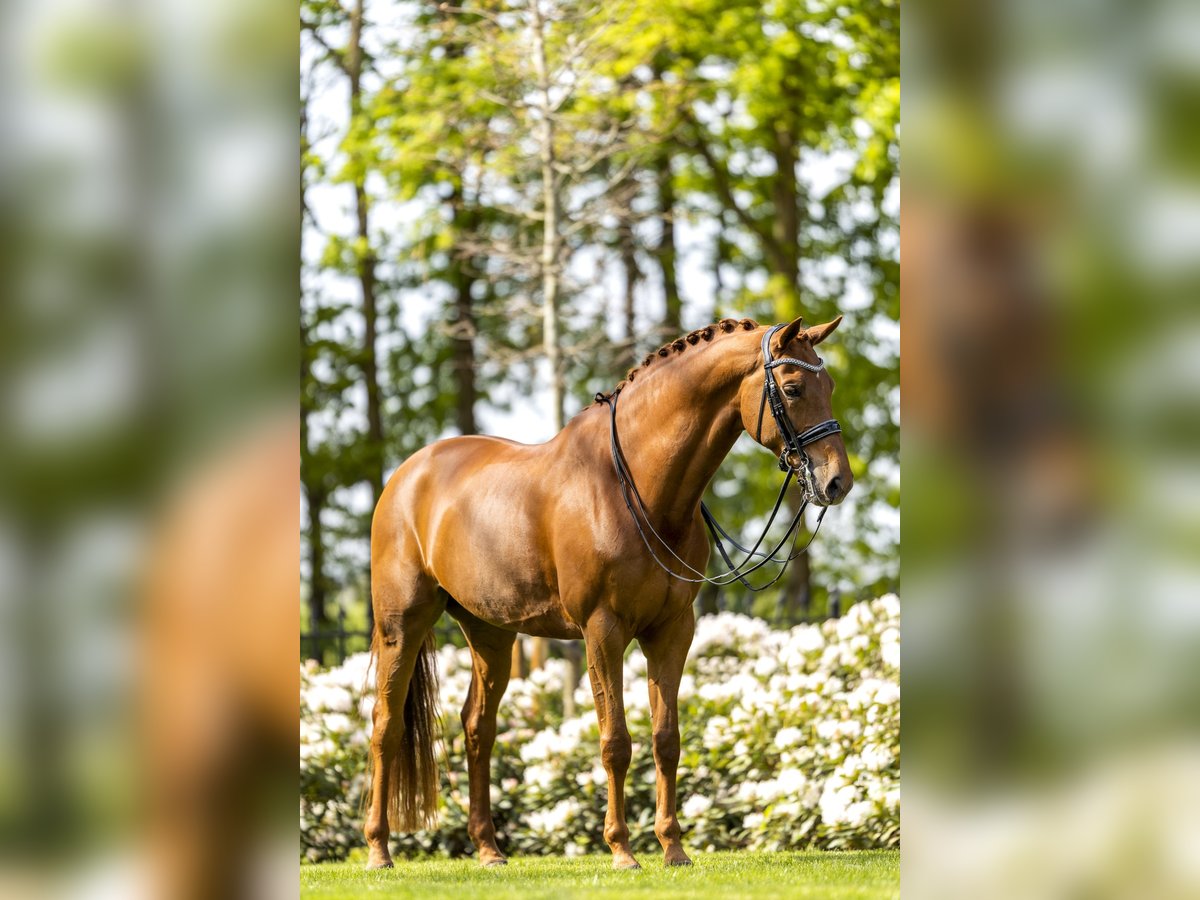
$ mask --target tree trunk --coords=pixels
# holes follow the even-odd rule
[[[811,614],[811,567],[808,553],[804,553],[791,563],[785,579],[785,586],[779,607],[783,624],[788,628],[800,619]],[[799,538],[799,543],[803,544],[807,537],[803,535]]]
[[[636,365],[638,355],[637,346],[635,315],[636,311],[636,288],[642,276],[636,259],[636,242],[632,217],[622,217],[619,225],[617,238],[625,278],[623,304],[623,336],[626,346],[626,364],[630,367]]]
[[[302,457],[301,479],[305,490],[308,526],[305,532],[310,562],[310,590],[308,601],[310,633],[315,634],[329,628],[330,622],[327,611],[327,580],[325,576],[325,558],[321,514],[326,504],[325,492],[315,479],[312,469],[303,465],[304,458],[309,454],[309,420],[310,408],[302,401],[300,413],[300,442]],[[300,330],[301,364],[301,386],[305,385],[312,377],[308,369],[308,333],[302,320]],[[307,657],[322,662],[323,639],[313,636]]]
[[[308,657],[323,664],[324,638],[317,636],[322,632],[328,631],[332,623],[328,613],[324,544],[321,516],[326,501],[323,491],[309,486],[306,490],[308,527],[307,538],[311,571],[308,602],[310,632],[312,636]]]
[[[677,274],[677,253],[675,223],[676,197],[671,163],[672,155],[670,146],[665,144],[655,156],[652,164],[656,187],[660,235],[653,252],[660,271],[664,295],[664,313],[662,323],[664,340],[671,340],[682,334],[682,302],[678,291]],[[653,78],[656,83],[662,83],[663,71],[670,63],[667,51],[660,50],[651,63]]]
[[[450,278],[454,291],[454,320],[452,330],[452,359],[455,388],[455,418],[458,431],[464,435],[476,433],[475,405],[477,397],[476,374],[476,360],[474,342],[476,327],[472,289],[476,279],[472,257],[456,252],[451,262]],[[452,226],[458,236],[472,233],[477,225],[478,213],[466,206],[462,187],[456,189],[451,199],[453,221]]]
[[[549,364],[552,420],[555,434],[564,426],[564,375],[561,352],[558,301],[560,282],[559,270],[561,242],[559,219],[561,207],[556,167],[555,134],[555,113],[552,101],[546,50],[545,20],[541,16],[540,8],[536,3],[531,5],[533,23],[534,61],[539,112],[537,135],[541,168],[542,222],[541,273],[543,300],[543,348]]]
[[[661,228],[659,240],[655,248],[655,256],[660,269],[664,294],[664,311],[663,322],[664,340],[670,340],[682,334],[682,303],[677,284],[677,254],[675,224],[675,210],[676,200],[670,154],[664,153],[657,156],[655,170],[657,186],[659,219]]]
[[[559,269],[561,245],[559,217],[561,206],[556,168],[555,131],[555,118],[546,48],[546,21],[537,2],[530,5],[536,81],[536,102],[540,114],[536,132],[541,168],[542,209],[543,214],[541,260],[543,332],[543,349],[547,358],[550,379],[552,426],[556,435],[564,426],[565,373],[562,360],[558,303],[560,283]],[[546,638],[533,638],[530,650],[530,670],[538,669],[548,656],[549,646]]]
[[[775,257],[768,256],[767,260],[774,263],[775,274],[783,276],[783,282],[790,290],[777,300],[779,307],[776,311],[778,321],[789,321],[803,313],[800,271],[800,230],[801,226],[799,185],[796,173],[798,154],[794,132],[787,122],[778,122],[775,127],[772,151],[776,166],[772,187],[772,194],[775,213],[772,224],[772,235],[779,250]],[[812,587],[810,556],[806,553],[793,562],[784,580],[785,584],[780,611],[789,624],[810,611]],[[792,494],[787,505],[793,512],[799,507]],[[805,527],[801,524],[799,542],[807,540]]]
[[[452,372],[455,389],[455,425],[461,435],[475,434],[478,430],[475,414],[477,396],[475,339],[477,327],[472,289],[479,275],[473,255],[462,251],[463,238],[473,238],[480,222],[479,209],[467,198],[466,175],[470,160],[469,152],[457,167],[457,180],[449,200],[452,233],[456,245],[453,249],[448,278],[454,292],[451,337]],[[455,15],[439,5],[437,12],[440,20],[450,26],[442,43],[447,59],[460,59],[467,50],[467,42],[457,38],[452,21]],[[474,195],[478,199],[478,185]]]
[[[323,639],[315,636],[328,627],[327,602],[327,589],[321,514],[327,501],[309,461],[310,451],[309,441],[311,405],[306,399],[306,391],[313,378],[310,368],[310,347],[309,334],[302,307],[300,311],[299,333],[301,398],[300,405],[300,418],[301,480],[305,493],[308,524],[304,535],[308,548],[310,563],[310,588],[308,600],[310,641],[307,657],[323,663]],[[301,139],[303,148],[307,150],[307,107],[302,105],[301,116]],[[300,183],[300,205],[302,212],[306,207],[306,184],[302,175]]]
[[[384,438],[380,405],[380,393],[376,350],[377,344],[376,259],[370,243],[369,220],[369,200],[365,187],[365,174],[359,172],[354,183],[356,224],[359,247],[356,265],[361,290],[364,331],[363,345],[360,358],[366,396],[367,441],[366,454],[367,475],[372,491],[372,509],[383,490],[384,457]],[[346,70],[350,83],[351,125],[362,113],[361,77],[362,73],[362,32],[364,15],[364,0],[357,0],[350,16],[350,35],[346,55]],[[368,630],[374,630],[373,605],[368,595],[367,608]]]
[[[564,658],[566,662],[566,671],[563,688],[563,712],[564,718],[573,718],[576,714],[575,691],[579,684],[582,672],[581,664],[583,653],[583,646],[581,642],[569,642],[564,647]]]
[[[796,172],[798,160],[794,135],[785,123],[777,123],[775,130],[775,141],[772,150],[776,166],[772,191],[775,210],[772,226],[774,238],[782,253],[784,270],[780,272],[795,289],[795,301],[798,308],[800,297],[800,274],[799,270],[800,240],[799,188]],[[791,317],[800,314],[798,309]],[[780,316],[781,320],[787,320],[786,316]]]
[[[515,678],[524,678],[528,675],[525,663],[524,650],[524,643],[522,638],[519,634],[513,645],[510,677]]]

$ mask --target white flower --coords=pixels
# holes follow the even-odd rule
[[[556,775],[555,769],[549,765],[542,762],[526,767],[524,774],[525,782],[530,785],[539,787],[544,789],[550,787],[554,782]]]
[[[808,779],[801,769],[793,768],[781,770],[775,781],[780,795],[793,796],[799,796],[804,790],[808,783]]]
[[[802,653],[806,654],[822,649],[826,641],[818,627],[810,624],[796,627],[791,632],[793,645]]]
[[[819,802],[822,820],[828,825],[839,825],[845,823],[849,806],[858,801],[857,789],[851,785],[847,785],[835,776],[831,776],[827,781],[820,797]]]
[[[880,610],[888,620],[895,620],[899,618],[900,612],[900,607],[899,598],[893,592],[880,598],[876,601]]]
[[[789,726],[781,729],[776,735],[775,740],[775,744],[778,748],[783,749],[799,744],[803,738],[803,732],[800,728]]]
[[[550,759],[571,752],[579,743],[578,737],[580,730],[578,726],[567,728],[566,724],[558,730],[551,728],[545,729],[534,736],[534,738],[520,749],[520,755],[523,761],[530,762]]]
[[[867,820],[873,811],[873,804],[868,801],[859,801],[851,804],[846,808],[842,822],[852,828],[861,827]]]
[[[541,809],[531,812],[527,818],[527,825],[533,831],[545,834],[551,834],[561,831],[571,818],[579,812],[580,807],[576,801],[568,799],[560,802],[548,809]]]
[[[306,696],[306,704],[312,711],[349,712],[353,707],[353,699],[349,691],[344,688],[333,685],[325,685],[319,684],[311,687]]]
[[[649,710],[650,705],[648,688],[643,687],[626,690],[624,696],[626,710],[630,713]]]
[[[706,724],[703,739],[706,746],[719,745],[723,740],[730,722],[728,718],[718,715],[710,718]]]
[[[900,645],[897,643],[886,643],[881,646],[881,656],[884,664],[893,669],[899,669],[901,660]]]
[[[891,705],[899,702],[900,698],[900,688],[898,684],[890,681],[880,683],[875,693],[875,702],[884,705]]]
[[[874,845],[898,823],[900,792],[895,772],[898,762],[900,633],[898,599],[893,596],[853,604],[842,619],[779,631],[759,619],[728,613],[700,618],[680,691],[682,725],[703,735],[690,750],[699,753],[688,776],[695,785],[717,784],[711,761],[741,754],[750,771],[727,787],[684,791],[679,817],[701,824],[716,816],[726,798],[741,814],[747,848],[763,850],[781,849],[791,824],[818,814],[822,829],[814,833]],[[523,777],[501,779],[489,789],[494,802],[502,796],[540,841],[550,838],[571,857],[587,851],[579,814],[586,793],[602,793],[608,777],[598,758],[594,701],[587,678],[573,686],[579,715],[566,721],[552,715],[565,682],[566,663],[553,660],[526,679],[513,679],[499,716],[496,754],[524,766]],[[366,748],[375,699],[370,656],[362,652],[331,669],[302,664],[300,738],[302,859],[328,859],[329,849],[357,844],[358,798],[365,787]],[[436,652],[441,677],[439,702],[450,725],[451,773],[444,803],[466,805],[464,739],[456,720],[473,678],[471,651],[446,644]],[[646,717],[645,658],[635,650],[623,664],[631,729],[638,733]],[[322,800],[307,791],[313,777],[340,779],[340,797]],[[582,744],[589,748],[582,768],[574,759]],[[646,781],[655,773],[643,766]]]
[[[368,722],[372,721],[373,715],[373,710],[375,705],[376,699],[372,693],[361,698],[358,704],[358,711],[362,719]]]
[[[718,683],[706,683],[700,687],[698,692],[701,699],[711,702],[722,700],[726,696],[724,686]]]
[[[871,771],[879,771],[889,766],[894,759],[894,755],[890,749],[872,742],[864,747],[861,755],[864,766]]]
[[[682,702],[686,702],[695,694],[696,688],[695,678],[689,674],[685,674],[681,677],[677,693],[678,699]]]

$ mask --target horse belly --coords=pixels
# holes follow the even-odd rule
[[[454,600],[475,616],[493,625],[531,635],[568,639],[582,636],[580,629],[565,616],[552,572],[548,571],[546,555],[535,550],[535,541],[515,515],[504,519],[504,527],[482,527],[477,519],[471,528],[458,528],[466,523],[446,522],[439,532],[437,544],[432,555],[434,577]]]

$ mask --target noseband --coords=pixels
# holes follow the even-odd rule
[[[811,461],[804,449],[808,445],[842,431],[836,419],[829,419],[798,434],[789,418],[772,371],[782,365],[795,365],[817,373],[823,368],[823,361],[813,364],[790,357],[772,358],[769,339],[785,325],[778,324],[768,329],[762,340],[764,383],[755,439],[760,443],[764,411],[769,407],[784,444],[779,460],[780,469],[786,473],[773,509],[761,535],[751,548],[743,547],[720,526],[704,503],[700,504],[702,517],[729,572],[716,578],[710,578],[681,558],[654,527],[624,458],[617,431],[616,413],[619,390],[608,396],[596,396],[610,407],[610,448],[614,466],[624,501],[634,520],[643,542],[655,563],[671,577],[685,582],[724,585],[737,581],[753,592],[765,590],[777,582],[791,561],[806,552],[819,530],[827,509],[823,506],[812,535],[802,548],[796,549],[799,534],[798,527],[811,499],[816,497]],[[786,491],[794,476],[801,487],[803,499],[783,538],[768,552],[759,551],[782,506]],[[651,544],[647,531],[688,571],[699,577],[678,574],[662,561]],[[755,586],[745,578],[769,562],[782,563],[781,569],[766,584]],[[721,537],[747,556],[735,565]],[[792,543],[789,554],[781,559],[775,555],[790,539]],[[798,461],[795,467],[789,461],[789,455]]]

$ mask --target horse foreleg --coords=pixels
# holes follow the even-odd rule
[[[648,683],[653,722],[653,749],[657,772],[655,832],[664,851],[664,860],[667,865],[690,865],[691,861],[683,849],[676,805],[676,779],[680,750],[678,718],[678,689],[694,630],[694,616],[689,605],[681,616],[640,641],[647,660]]]
[[[599,724],[602,762],[608,778],[608,806],[605,821],[604,836],[613,853],[615,869],[641,868],[632,854],[625,814],[624,784],[632,756],[632,745],[626,723],[623,700],[623,654],[628,641],[617,619],[610,614],[597,611],[588,622],[585,632],[589,676],[593,691]]]
[[[512,647],[517,634],[496,628],[480,621],[459,618],[473,655],[473,674],[468,696],[462,711],[468,763],[470,808],[468,826],[468,834],[478,850],[479,862],[485,866],[503,865],[507,861],[497,846],[490,802],[490,759],[496,735],[496,720],[499,703],[507,687],[510,675]]]

